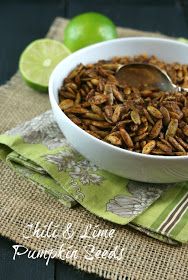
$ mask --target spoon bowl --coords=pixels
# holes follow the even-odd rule
[[[121,86],[125,87],[126,86],[138,88],[145,88],[143,89],[151,88],[158,89],[162,91],[175,92],[179,92],[188,91],[188,89],[182,88],[173,84],[171,80],[171,79],[166,72],[162,70],[158,67],[154,65],[145,63],[132,63],[130,64],[124,65],[119,68],[116,73],[116,78]]]

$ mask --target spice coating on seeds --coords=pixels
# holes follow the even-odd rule
[[[157,66],[168,73],[174,84],[184,87],[188,87],[188,65],[183,65],[176,63],[168,64],[158,59],[154,56],[141,55],[133,57],[115,57],[110,60],[102,60],[95,63],[86,65],[80,64],[65,78],[59,92],[59,105],[63,112],[77,125],[91,135],[99,139],[121,148],[140,153],[158,155],[179,156],[188,154],[188,93],[174,93],[162,91],[155,88],[132,88],[120,85],[116,79],[115,74],[121,65],[125,65],[129,63],[149,63]]]

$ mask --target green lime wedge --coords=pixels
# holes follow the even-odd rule
[[[47,39],[41,39],[34,41],[28,45],[21,55],[19,62],[19,69],[23,78],[29,86],[37,90],[42,91],[47,91],[48,87],[49,78],[53,70],[58,63],[63,59],[70,54],[70,51],[61,43],[55,40]]]

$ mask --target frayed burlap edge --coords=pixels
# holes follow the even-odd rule
[[[73,259],[66,259],[65,261],[84,271],[95,273],[108,279],[137,279],[152,279],[156,280],[161,279],[187,279],[188,255],[188,246],[174,247],[157,241],[127,227],[116,225],[98,218],[91,214],[81,207],[73,209],[68,209],[64,207],[48,194],[44,193],[35,185],[16,174],[2,162],[0,162],[0,231],[1,235],[9,238],[20,244],[37,251],[49,249],[58,250],[60,246],[64,243],[66,247],[70,246],[79,252],[79,258],[75,260]],[[47,95],[36,92],[26,86],[17,73],[8,83],[0,88],[0,131],[2,132],[45,111],[50,108]],[[59,226],[60,238],[56,239],[48,238],[40,239],[33,237],[25,240],[24,236],[30,233],[29,229],[26,225],[39,222],[42,226],[51,222]],[[124,249],[122,260],[96,259],[92,261],[84,259],[85,253],[84,246],[93,245],[96,249],[105,250],[112,250],[117,246]],[[86,240],[79,238],[88,224],[99,225],[99,229],[115,229],[115,233],[112,239],[108,238],[86,239]],[[58,17],[53,24],[48,34],[49,37],[59,39],[63,37],[63,28],[66,22],[62,19]],[[74,237],[68,240],[63,239],[62,234],[65,226],[71,222],[73,225]],[[118,29],[122,36],[133,35],[131,34],[142,36],[151,34],[124,29]],[[129,31],[133,33],[125,33]]]

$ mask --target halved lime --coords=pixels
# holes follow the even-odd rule
[[[42,91],[47,91],[49,79],[50,75],[57,64],[63,59],[70,54],[70,51],[61,43],[55,40],[49,39],[40,39],[34,41],[28,45],[21,55],[19,63],[19,69],[23,78],[29,86],[35,89]]]

